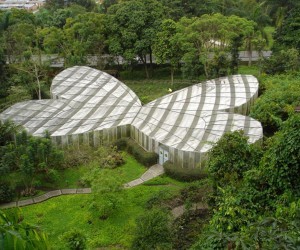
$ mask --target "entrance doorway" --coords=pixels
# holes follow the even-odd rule
[[[159,164],[162,165],[167,161],[169,160],[169,153],[166,149],[165,151],[162,147],[159,147]]]

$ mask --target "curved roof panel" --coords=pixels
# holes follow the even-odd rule
[[[158,99],[144,106],[134,120],[133,125],[138,129],[153,139],[165,145],[186,151],[197,151],[204,152],[227,131],[244,130],[246,135],[250,137],[249,141],[253,142],[261,138],[262,134],[262,128],[259,122],[251,118],[236,114],[234,114],[234,111],[245,114],[258,91],[258,82],[256,78],[252,76],[234,75],[236,76],[225,77],[200,83],[175,92]]]
[[[78,66],[67,69],[58,74],[54,79],[51,88],[52,97],[59,100],[49,100],[31,101],[17,104],[5,111],[0,116],[1,119],[10,119],[23,126],[34,135],[42,135],[45,130],[48,130],[52,136],[60,136],[74,134],[80,134],[95,130],[100,130],[107,128],[114,127],[131,123],[141,107],[141,103],[135,93],[124,84],[106,73],[88,67]]]

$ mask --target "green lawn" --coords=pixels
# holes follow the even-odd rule
[[[51,245],[54,249],[64,249],[64,246],[60,238],[63,233],[75,228],[82,230],[88,238],[88,244],[89,248],[104,247],[111,249],[115,247],[120,247],[126,249],[130,246],[135,226],[135,219],[140,215],[144,213],[147,200],[155,196],[159,197],[162,191],[175,195],[185,184],[174,180],[165,176],[161,176],[142,185],[130,189],[126,189],[122,195],[121,206],[107,220],[101,220],[92,213],[89,207],[93,199],[93,194],[77,195],[67,195],[54,198],[39,204],[23,207],[22,211],[26,222],[37,225],[48,234]],[[130,156],[126,154],[126,163],[121,167],[107,171],[111,176],[118,175],[125,183],[139,177],[146,169]],[[70,176],[74,179],[74,175],[66,173],[66,176]]]
[[[148,103],[158,98],[166,95],[170,93],[169,88],[173,91],[174,91],[196,84],[188,80],[184,80],[176,79],[174,81],[173,87],[170,83],[170,80],[160,80],[151,79],[147,80],[124,80],[124,82],[129,88],[135,92],[142,102],[144,104]]]
[[[176,75],[173,86],[171,84],[170,78],[165,76],[157,80],[156,77],[149,79],[121,79],[129,88],[135,92],[142,102],[144,104],[148,103],[158,98],[166,95],[170,93],[169,88],[174,92],[175,91],[187,87],[205,80],[206,79],[200,80],[194,80],[182,79],[181,75]],[[239,74],[249,74],[253,75],[258,76],[258,69],[256,65],[250,67],[245,65],[239,65]]]

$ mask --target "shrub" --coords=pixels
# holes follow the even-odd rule
[[[248,138],[244,135],[243,131],[226,132],[209,152],[209,158],[207,166],[208,171],[212,179],[216,185],[221,186],[225,186],[229,184],[235,185],[242,180],[245,172],[249,170],[253,167],[258,165],[261,155],[261,148],[257,145],[248,143]]]
[[[118,150],[126,150],[129,138],[121,138],[119,139],[114,142],[114,146],[116,146]]]
[[[163,202],[167,200],[167,199],[171,197],[171,195],[170,191],[166,190],[161,190],[158,192],[153,193],[151,197],[147,200],[145,205],[146,209],[152,209],[152,208],[161,206]]]
[[[297,50],[298,49],[286,49],[273,53],[271,57],[267,59],[265,59],[263,67],[264,71],[268,74],[272,74],[284,73],[293,71],[297,71],[299,68],[299,54]]]
[[[137,218],[136,223],[137,225],[131,249],[135,250],[139,250],[144,249],[142,250],[163,249],[172,249],[171,236],[171,230],[170,219],[167,213],[159,209],[155,209],[147,212]]]
[[[65,243],[68,248],[72,250],[81,250],[86,249],[86,237],[82,232],[75,229],[65,233],[62,237],[62,239]]]
[[[95,157],[99,159],[96,160],[98,161],[101,168],[115,168],[125,163],[124,157],[123,157],[122,153],[118,152],[116,146],[109,146],[105,147],[101,146],[103,147],[99,147],[95,154]]]
[[[206,177],[207,175],[205,171],[205,170],[198,168],[192,168],[194,169],[188,168],[183,168],[179,166],[177,166],[171,162],[169,161],[167,161],[163,166],[166,174],[171,177],[177,180],[182,181],[193,181],[201,179]]]
[[[66,149],[64,149],[64,166],[65,168],[69,168],[77,166],[84,165],[91,161],[92,159],[93,152],[93,148],[88,145],[80,145],[80,147],[74,146],[70,146]]]
[[[130,154],[134,156],[137,161],[146,166],[149,167],[157,163],[158,156],[156,153],[152,152],[148,152],[146,151],[133,140],[128,138],[123,138],[118,140],[116,140],[114,145],[116,145],[118,149],[124,149]]]
[[[14,194],[13,188],[12,190],[11,187],[6,183],[1,183],[0,186],[0,203],[3,203],[12,201]]]

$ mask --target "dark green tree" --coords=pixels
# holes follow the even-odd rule
[[[156,36],[156,34],[162,21],[163,15],[163,7],[157,0],[148,0],[144,1],[138,0],[127,1],[111,6],[108,12],[109,16],[109,21],[108,25],[110,34],[108,42],[110,54],[123,56],[126,61],[131,62],[138,58],[143,64],[145,69],[146,77],[149,78],[149,73],[147,63],[147,55],[150,55],[150,65],[152,62],[152,49]]]
[[[287,190],[291,190],[299,196],[300,194],[300,186],[299,182],[300,174],[300,114],[295,114],[288,119],[283,125],[281,130],[276,134],[269,143],[268,149],[264,155],[261,162],[261,170],[271,189],[273,189],[276,194],[282,194]]]
[[[229,184],[233,185],[237,185],[239,181],[241,181],[245,172],[250,169],[258,163],[260,158],[260,152],[259,148],[254,145],[251,145],[247,143],[248,138],[244,136],[241,131],[234,131],[236,132],[225,133],[222,137],[211,150],[209,153],[209,158],[207,167],[210,174],[214,182],[218,186],[225,186]]]
[[[281,26],[277,28],[275,33],[274,36],[275,43],[274,44],[274,49],[277,51],[281,49],[290,48],[294,48],[298,50],[299,52],[300,48],[300,7],[295,7],[288,11],[284,18]]]
[[[153,52],[155,56],[157,63],[166,63],[168,60],[170,65],[171,71],[171,85],[173,85],[174,72],[176,67],[178,67],[179,64],[183,55],[182,42],[183,38],[179,36],[182,35],[178,31],[177,25],[174,21],[170,19],[165,19],[161,25],[160,30],[157,34],[157,37],[153,47]]]

